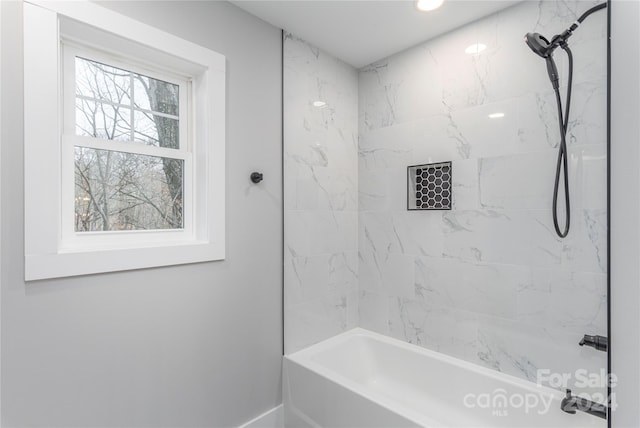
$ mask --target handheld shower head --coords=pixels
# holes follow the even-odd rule
[[[556,35],[550,40],[547,39],[539,33],[527,33],[525,36],[525,42],[534,53],[546,59],[550,58],[554,50],[559,46],[565,48],[567,45],[567,41],[582,22],[592,13],[608,6],[606,2],[591,8],[581,15],[571,26],[561,33]]]
[[[561,138],[554,185],[553,206],[553,220],[556,233],[562,238],[566,237],[569,231],[570,221],[570,204],[567,166],[568,167],[566,142],[567,124],[569,117],[573,68],[572,53],[568,46],[567,41],[578,27],[590,14],[607,7],[607,1],[595,6],[585,12],[571,26],[561,33],[554,36],[549,40],[538,33],[529,33],[525,35],[524,41],[535,54],[545,59],[548,75],[555,93],[558,109],[558,120]],[[559,77],[557,68],[552,54],[558,46],[562,48],[568,56],[569,68],[565,113],[563,118],[562,104],[559,89]],[[564,189],[566,213],[566,221],[564,231],[560,229],[557,214],[558,191],[561,171],[564,175]]]
[[[556,45],[545,38],[545,37],[538,33],[527,33],[525,36],[525,41],[532,51],[546,60],[548,74],[554,89],[559,88],[559,78],[557,69],[554,61],[552,55]]]
[[[541,57],[548,58],[551,52],[550,48],[549,50],[550,43],[545,37],[538,33],[527,33],[525,36],[525,41],[532,51]]]

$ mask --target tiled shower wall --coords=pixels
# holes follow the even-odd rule
[[[358,75],[356,70],[290,34],[284,34],[284,165],[285,235],[284,274],[285,290],[285,352],[290,353],[356,326],[358,297],[357,220],[358,112],[357,105]]]
[[[606,12],[599,12],[588,18],[569,41],[575,57],[573,99],[568,133],[572,219],[570,235],[560,240],[554,233],[551,210],[553,183],[559,139],[555,101],[543,59],[532,53],[522,40],[525,32],[538,32],[550,38],[572,24],[580,14],[596,3],[584,1],[527,1],[359,70],[359,326],[536,382],[537,368],[572,374],[580,367],[596,371],[606,367],[606,354],[577,346],[582,334],[606,334]],[[453,209],[449,211],[406,211],[406,167],[410,165],[453,160]],[[560,48],[555,54],[562,77],[561,84],[566,85],[567,60]],[[482,42],[488,48],[475,57],[464,53],[466,46]],[[492,113],[504,113],[502,118],[488,118]]]

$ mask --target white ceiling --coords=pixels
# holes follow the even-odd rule
[[[275,26],[286,30],[348,63],[359,68],[449,31],[453,29],[510,6],[522,0],[446,0],[442,7],[432,12],[417,12],[414,0],[231,0],[235,5]]]

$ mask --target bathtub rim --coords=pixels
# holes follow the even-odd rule
[[[297,351],[283,356],[284,359],[301,366],[337,385],[347,389],[353,393],[358,394],[388,410],[399,414],[420,426],[427,427],[445,427],[444,423],[421,413],[408,406],[394,401],[337,372],[326,367],[313,359],[314,355],[334,348],[354,337],[363,337],[392,346],[449,364],[462,370],[468,370],[504,383],[516,388],[521,388],[525,391],[548,396],[559,405],[565,394],[561,391],[494,370],[435,351],[412,344],[378,333],[360,327],[356,327],[320,342]]]
[[[340,344],[345,342],[352,337],[366,337],[419,354],[465,369],[502,381],[506,381],[512,385],[540,393],[546,393],[560,399],[564,397],[564,392],[526,380],[463,360],[446,354],[435,351],[391,337],[359,327],[351,329],[325,340],[292,353],[283,355],[285,358],[305,366],[307,362],[315,365],[322,366],[320,364],[310,359],[314,354],[328,350]]]
[[[283,382],[284,391],[291,389],[284,383],[288,383],[287,364],[295,364],[321,377],[326,381],[346,389],[351,392],[373,402],[377,405],[389,411],[397,414],[413,423],[417,426],[428,428],[438,428],[445,427],[445,425],[416,411],[408,406],[393,401],[370,390],[361,384],[325,367],[321,364],[310,359],[309,356],[323,350],[329,349],[336,345],[345,341],[352,337],[357,335],[367,337],[359,332],[352,332],[360,328],[354,328],[331,338],[290,354],[283,356],[283,364],[284,384]],[[291,398],[283,398],[285,403],[295,401]]]

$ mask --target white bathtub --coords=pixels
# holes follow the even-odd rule
[[[606,427],[606,421],[580,412],[570,415],[560,410],[561,392],[528,382],[362,329],[355,329],[284,357],[284,403],[286,427],[427,427],[494,427],[567,428]]]

